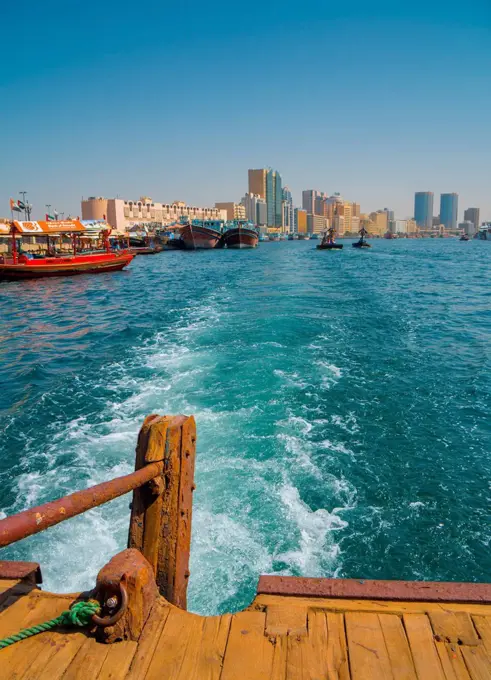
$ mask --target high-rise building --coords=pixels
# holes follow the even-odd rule
[[[479,228],[480,212],[480,208],[469,208],[464,211],[464,222],[469,221],[473,223],[476,233]]]
[[[317,234],[321,233],[326,230],[329,226],[329,221],[325,217],[317,215],[307,214],[307,224],[308,232]]]
[[[352,216],[355,217],[359,217],[360,215],[360,204],[356,203],[352,203]]]
[[[449,193],[445,194],[441,194],[440,201],[440,222],[448,229],[453,229],[457,228],[458,214],[458,194],[454,193]]]
[[[270,169],[249,169],[248,173],[249,185],[249,193],[258,194],[261,198],[265,198],[267,206],[267,225],[273,227],[281,227],[283,219],[282,210],[282,181],[281,176],[277,171]]]
[[[326,210],[325,206],[327,195],[323,192],[311,189],[302,191],[302,208],[309,214],[315,214],[325,216]]]
[[[267,169],[248,169],[248,183],[249,193],[253,194],[258,195],[262,198],[266,199],[266,181]]]
[[[304,210],[299,208],[295,208],[296,231],[299,233],[306,233],[308,228],[307,212]]]
[[[295,224],[295,214],[293,204],[293,199],[292,194],[288,186],[284,186],[282,190],[283,202],[283,226],[285,231],[292,233],[296,231]]]
[[[215,202],[215,208],[226,211],[226,220],[246,220],[246,210],[244,204],[237,204],[233,202]]]
[[[433,192],[415,192],[414,218],[418,227],[430,229],[432,227],[433,213],[433,201],[434,197]]]
[[[255,225],[262,226],[266,225],[267,221],[267,211],[265,198],[261,198],[258,194],[246,193],[241,202],[245,209],[246,219],[254,223]]]
[[[478,230],[475,226],[473,222],[469,220],[464,220],[463,222],[459,223],[458,228],[464,232],[467,236],[474,236]]]

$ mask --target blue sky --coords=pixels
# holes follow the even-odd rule
[[[390,206],[400,218],[412,215],[414,190],[460,193],[459,219],[465,207],[480,206],[482,218],[491,219],[491,4],[490,0],[389,2],[325,2],[314,0],[292,3],[273,1],[228,2],[183,0],[176,2],[72,2],[28,0],[3,6],[4,43],[0,71],[0,215],[8,213],[8,197],[27,189],[37,217],[42,215],[48,202],[61,211],[79,214],[81,196],[100,195],[136,198],[145,194],[162,201],[183,200],[196,205],[239,199],[247,189],[247,168],[272,166],[280,171],[299,204],[303,188],[337,191],[360,204],[363,212]]]

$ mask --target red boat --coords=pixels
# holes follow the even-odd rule
[[[85,231],[83,225],[77,220],[58,222],[54,221],[48,222],[12,222],[10,229],[12,237],[12,258],[0,257],[0,280],[19,280],[46,277],[108,272],[120,270],[130,263],[134,255],[127,251],[111,252],[109,248],[109,231],[103,231],[103,238],[106,251],[102,252],[86,254],[77,254],[77,240]],[[71,235],[73,243],[73,255],[57,255],[53,252],[44,257],[34,257],[26,253],[19,254],[17,240],[19,235],[40,236],[47,237],[47,248],[49,253],[53,240],[63,235]]]
[[[183,226],[180,235],[186,249],[194,250],[195,249],[210,249],[216,247],[222,235],[221,230],[222,222],[210,220],[200,221],[195,220],[191,223]]]
[[[244,226],[239,223],[238,227],[233,227],[227,230],[224,235],[224,244],[229,248],[239,249],[254,248],[258,245],[259,236],[257,231],[253,228],[249,226]]]

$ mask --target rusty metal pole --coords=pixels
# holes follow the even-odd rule
[[[163,467],[163,462],[154,462],[154,463],[132,473],[75,493],[54,501],[24,511],[0,521],[0,548],[42,531],[61,522],[107,502],[127,493],[145,484],[156,477],[160,477]]]

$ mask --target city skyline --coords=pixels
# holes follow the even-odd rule
[[[146,2],[139,8],[146,21],[137,31],[131,9],[109,0],[58,9],[56,1],[45,6],[27,0],[22,9],[29,18],[16,38],[16,48],[0,66],[0,83],[4,105],[0,111],[0,188],[0,199],[6,211],[9,198],[26,189],[38,216],[48,203],[66,214],[76,212],[82,196],[150,196],[168,201],[181,200],[193,205],[213,205],[218,201],[239,201],[244,192],[244,168],[276,167],[293,193],[294,205],[301,206],[301,191],[311,186],[357,200],[368,213],[389,204],[399,218],[412,216],[414,192],[428,187],[435,194],[457,191],[461,208],[479,206],[482,220],[491,219],[491,195],[488,188],[491,133],[489,125],[491,50],[487,27],[491,24],[491,5],[488,0],[471,0],[463,5],[417,0],[409,5],[380,1],[367,7],[358,0],[348,6],[314,0],[286,9],[277,1],[227,4],[216,0],[208,5]],[[5,26],[18,23],[17,8],[11,3],[4,10]],[[256,11],[262,21],[249,21]],[[273,71],[266,62],[270,54]]]

